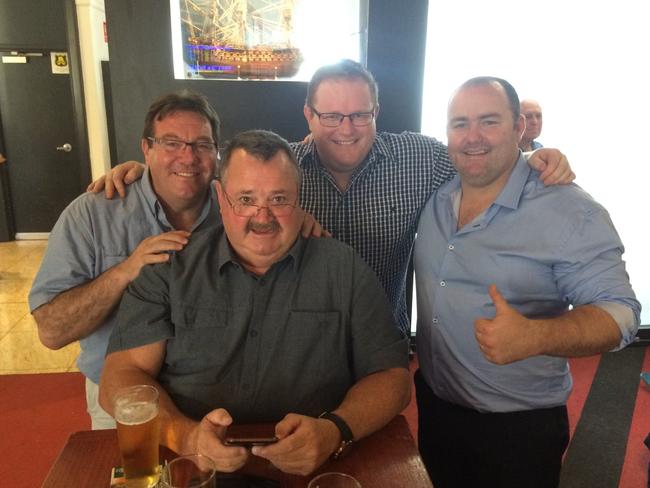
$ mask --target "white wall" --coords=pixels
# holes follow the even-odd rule
[[[540,140],[544,145],[561,149],[567,156],[577,175],[576,182],[608,209],[626,247],[625,259],[633,286],[644,308],[642,323],[650,324],[650,249],[647,228],[650,217],[650,157],[646,148],[650,142],[648,116],[650,112],[647,72],[650,31],[647,27],[647,2],[638,0],[621,0],[612,3],[599,0],[587,3],[556,0],[537,2],[510,0],[468,0],[461,2],[430,2],[422,131],[445,141],[446,106],[452,91],[465,80],[478,75],[495,75],[506,79],[514,85],[521,97],[540,100],[544,115],[544,126]]]
[[[82,66],[89,147],[91,170],[93,180],[105,173],[110,167],[110,157],[101,67],[101,61],[108,60],[108,45],[104,38],[104,31],[105,13],[103,0],[76,0],[76,5]]]

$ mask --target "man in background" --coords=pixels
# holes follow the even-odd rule
[[[417,347],[420,368],[415,376],[419,417],[418,446],[436,488],[461,488],[475,486],[507,488],[557,488],[563,454],[569,439],[566,403],[572,384],[567,357],[590,355],[622,348],[633,341],[640,319],[640,306],[629,283],[622,256],[624,248],[606,210],[576,185],[545,187],[536,171],[529,167],[517,146],[525,124],[515,89],[503,79],[484,77],[468,80],[456,91],[449,104],[447,130],[450,156],[459,174],[435,193],[422,211],[414,253],[418,310]]]
[[[539,103],[534,100],[527,99],[520,102],[520,112],[525,118],[525,128],[519,146],[524,152],[528,151],[532,151],[543,147],[543,145],[535,140],[540,136],[543,124],[542,111]]]
[[[101,403],[111,412],[111,398],[120,387],[143,383],[157,386],[160,392],[161,442],[179,454],[200,453],[213,458],[221,471],[233,471],[245,464],[249,450],[223,445],[226,428],[232,423],[275,422],[276,443],[267,447],[253,447],[253,454],[263,457],[285,472],[307,475],[332,455],[338,456],[355,441],[383,427],[408,404],[410,397],[407,338],[396,329],[387,299],[374,273],[350,247],[334,239],[304,239],[298,235],[304,214],[298,203],[301,173],[288,142],[268,131],[249,131],[236,136],[225,150],[216,185],[223,225],[197,236],[168,262],[144,269],[127,290],[119,310],[117,327],[111,337],[100,389]]]
[[[215,198],[209,187],[215,173],[219,127],[219,118],[204,96],[189,92],[167,94],[152,103],[146,116],[141,145],[147,167],[142,179],[130,186],[122,200],[109,200],[94,194],[82,194],[65,209],[51,232],[47,249],[29,296],[30,307],[37,325],[41,342],[48,348],[57,349],[80,340],[81,351],[76,364],[86,378],[86,398],[93,429],[115,428],[114,420],[99,405],[97,399],[98,386],[109,336],[115,324],[115,310],[127,285],[135,279],[146,264],[166,262],[172,253],[181,250],[188,242],[190,235],[219,224],[220,218]]]

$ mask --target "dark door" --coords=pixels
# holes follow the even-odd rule
[[[0,110],[5,149],[6,167],[8,173],[15,229],[19,233],[49,232],[60,214],[70,201],[83,191],[80,156],[85,151],[80,151],[76,134],[70,74],[53,74],[49,53],[45,52],[42,56],[27,56],[27,63],[0,63]]]

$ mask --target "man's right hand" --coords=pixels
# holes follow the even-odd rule
[[[124,273],[128,282],[135,280],[139,274],[143,266],[149,264],[162,263],[168,261],[170,256],[169,251],[181,251],[189,241],[190,233],[186,231],[176,230],[143,239],[140,243],[128,258],[115,267]]]
[[[86,191],[96,193],[100,193],[103,189],[107,199],[112,199],[116,190],[122,199],[126,194],[126,186],[140,179],[144,173],[145,165],[136,161],[127,161],[112,168],[103,176],[94,181],[87,187]]]
[[[232,472],[242,467],[247,461],[250,454],[249,450],[243,447],[232,447],[223,445],[223,441],[227,428],[232,422],[232,416],[224,409],[220,408],[210,412],[198,423],[187,432],[181,446],[181,454],[189,454],[198,453],[210,457],[215,463],[218,471],[227,472]]]

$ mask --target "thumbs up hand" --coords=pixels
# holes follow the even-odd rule
[[[536,354],[534,347],[536,334],[532,322],[509,305],[497,289],[495,284],[491,284],[488,291],[497,311],[493,319],[483,318],[475,319],[475,334],[479,347],[486,358],[491,362],[502,365],[511,363],[531,356]]]

